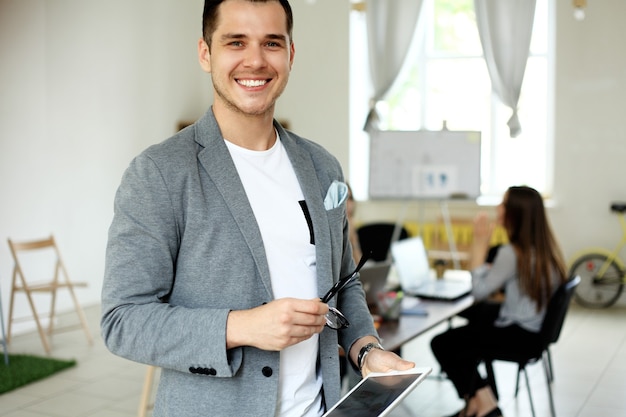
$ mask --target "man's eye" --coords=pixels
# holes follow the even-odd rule
[[[243,42],[239,41],[234,41],[229,44],[232,46],[239,47],[243,46]]]

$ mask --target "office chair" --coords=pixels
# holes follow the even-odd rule
[[[360,226],[357,230],[358,239],[363,253],[371,251],[370,261],[382,262],[387,260],[396,224],[392,223],[371,223]],[[401,227],[398,240],[406,239],[408,236],[408,232],[405,227]]]
[[[28,319],[28,317],[14,318],[15,295],[20,291],[25,294],[46,353],[50,353],[51,347],[46,334],[51,335],[54,329],[57,292],[61,289],[66,289],[71,297],[81,325],[86,335],[89,344],[94,343],[83,311],[74,292],[74,287],[86,287],[86,282],[72,282],[70,279],[62,259],[54,237],[50,236],[44,239],[20,242],[15,242],[8,238],[8,242],[14,261],[14,265],[11,290],[8,325],[7,341],[10,342],[13,321]],[[34,294],[48,293],[50,297],[50,313],[46,316],[50,319],[47,332],[43,329],[38,311],[36,307]],[[42,281],[39,276],[43,271],[43,266],[52,266],[52,277]],[[26,273],[37,275],[37,282],[31,282],[31,276]],[[67,326],[56,330],[70,329],[77,326]],[[29,261],[29,268],[24,268]]]
[[[527,346],[526,352],[521,353],[502,354],[483,358],[488,380],[496,397],[498,396],[492,364],[495,360],[518,363],[518,368],[515,395],[517,397],[519,386],[520,373],[524,374],[533,417],[535,417],[535,413],[526,366],[537,362],[541,360],[544,367],[552,417],[556,417],[551,386],[554,377],[549,349],[550,345],[558,341],[572,297],[577,286],[582,279],[578,276],[574,276],[560,286],[549,301],[540,332],[540,343],[533,346]]]

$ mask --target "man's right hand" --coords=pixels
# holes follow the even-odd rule
[[[228,349],[241,346],[252,346],[265,350],[279,351],[287,347],[308,339],[315,334],[320,333],[326,324],[325,315],[328,311],[328,305],[318,299],[306,300],[291,298],[282,298],[249,310],[234,310],[229,313],[227,322],[226,337]]]

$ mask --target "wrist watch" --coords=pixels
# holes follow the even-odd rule
[[[385,350],[380,343],[376,342],[370,342],[365,345],[360,349],[357,360],[358,370],[361,371],[363,366],[365,357],[369,354],[369,352],[373,349]]]

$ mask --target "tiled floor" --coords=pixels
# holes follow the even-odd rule
[[[94,346],[88,346],[83,334],[80,330],[54,335],[52,356],[60,358],[75,358],[79,365],[47,379],[0,396],[0,417],[136,417],[146,367],[114,356],[106,350],[98,334],[99,305],[85,309],[96,339]],[[626,308],[616,307],[605,310],[587,310],[572,304],[560,341],[551,348],[555,374],[553,389],[558,417],[626,417]],[[403,349],[403,355],[423,366],[433,366],[435,377],[428,379],[406,398],[404,403],[391,414],[396,417],[438,417],[450,414],[462,406],[449,381],[436,377],[438,367],[429,349],[429,340],[434,334],[444,330],[445,324],[407,344]],[[504,363],[496,363],[495,370],[500,392],[500,405],[506,417],[523,417],[531,415],[524,383],[517,399],[513,396],[516,366]],[[534,365],[529,368],[533,397],[538,417],[549,416],[548,399],[542,365]],[[15,337],[10,348],[11,352],[43,355],[43,349],[36,333]]]

